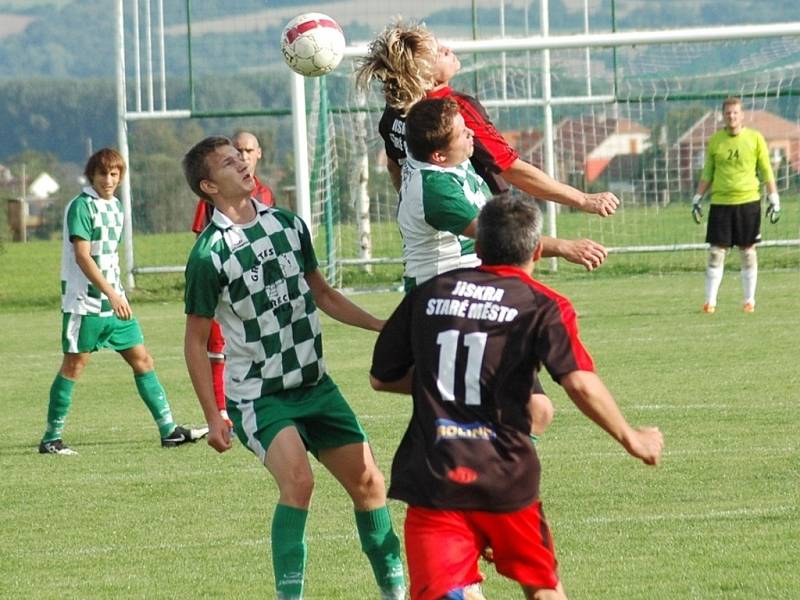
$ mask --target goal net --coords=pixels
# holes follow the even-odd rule
[[[616,49],[551,51],[555,178],[587,191],[612,190],[623,202],[615,216],[605,219],[557,206],[557,236],[568,238],[588,237],[607,245],[612,255],[603,270],[629,272],[664,272],[705,268],[705,225],[697,226],[690,217],[691,199],[701,174],[708,137],[723,126],[720,103],[728,96],[742,97],[746,124],[765,135],[782,200],[783,217],[778,224],[762,223],[763,244],[759,257],[762,268],[796,267],[800,264],[797,189],[800,159],[800,42],[794,38],[671,44]],[[361,172],[356,165],[365,152],[369,162],[369,210],[373,258],[399,258],[402,247],[394,220],[397,198],[385,170],[386,159],[376,125],[384,104],[376,86],[365,100],[355,96],[351,63],[343,65],[331,79],[338,88],[330,103],[332,129],[338,158],[341,237],[337,252],[350,260],[349,269],[359,256],[352,175]],[[541,60],[539,51],[461,54],[462,69],[452,87],[476,95],[488,109],[494,123],[525,160],[544,169],[544,153]]]
[[[556,206],[555,234],[567,238],[589,237],[606,245],[613,253],[600,273],[703,270],[705,262],[704,226],[696,226],[690,218],[690,200],[701,172],[707,140],[722,125],[719,108],[725,96],[742,96],[748,124],[765,134],[782,198],[783,217],[779,223],[762,227],[764,241],[759,257],[762,268],[799,267],[800,211],[797,186],[800,169],[800,40],[787,36],[712,42],[657,43],[612,48],[550,49],[554,177],[586,191],[613,190],[624,202],[615,216],[605,219]],[[220,37],[242,25],[212,2],[192,3],[192,12],[167,3],[163,20],[147,14],[152,0],[124,1],[127,42],[122,43],[127,85],[125,122],[130,150],[131,200],[135,238],[162,236],[156,244],[136,244],[135,273],[181,271],[193,237],[188,231],[196,199],[187,188],[177,165],[183,152],[203,136],[245,129],[259,136],[264,156],[257,174],[273,188],[280,205],[296,209],[290,72],[279,58],[278,33],[285,19],[268,16],[275,35],[235,36],[249,52],[221,53]],[[402,243],[396,223],[397,195],[390,182],[377,125],[384,105],[377,86],[361,96],[354,87],[354,59],[348,58],[328,77],[305,80],[311,227],[319,260],[331,282],[339,286],[397,286],[402,278]],[[544,167],[543,51],[459,52],[463,68],[452,87],[476,95],[488,109],[493,122],[526,161]],[[499,15],[499,23],[516,23],[506,29],[487,24],[496,14],[482,7],[480,37],[527,36],[539,27],[528,27],[528,13]],[[441,17],[429,23],[444,39],[466,39],[466,28]],[[370,27],[352,25],[366,41],[391,15],[370,15]],[[263,62],[243,60],[242,55],[265,57]],[[581,269],[559,262],[559,270]]]

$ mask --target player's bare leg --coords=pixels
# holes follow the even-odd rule
[[[91,354],[87,352],[82,353],[64,353],[62,363],[60,370],[61,375],[66,378],[75,381],[79,378],[83,370],[89,362]]]
[[[531,394],[529,404],[532,420],[531,433],[535,436],[541,436],[546,430],[552,422],[554,417],[554,407],[549,397],[543,394]]]
[[[365,443],[357,443],[319,452],[319,460],[339,481],[353,500],[357,528],[363,552],[367,555],[383,599],[405,599],[405,585],[399,539],[393,530],[390,516],[386,504],[386,491],[384,479],[375,462],[370,447]]]
[[[289,425],[277,433],[271,442],[264,458],[264,464],[275,480],[279,489],[279,500],[273,515],[271,531],[271,546],[277,598],[302,598],[307,551],[305,532],[309,506],[314,486],[313,475],[305,446],[296,428]]]
[[[306,510],[309,506],[314,486],[313,475],[305,446],[297,430],[293,427],[286,427],[277,434],[270,444],[265,457],[264,464],[275,480],[279,489],[279,503],[296,508]]]
[[[320,451],[319,456],[320,461],[334,476],[340,482],[352,499],[356,510],[370,510],[385,505],[386,501],[385,488],[385,482],[383,476],[375,464],[371,450],[367,444],[357,443],[344,446],[337,448]]]
[[[135,346],[118,352],[134,371],[135,375],[140,375],[154,370],[154,362],[151,356],[143,344],[139,344]]]

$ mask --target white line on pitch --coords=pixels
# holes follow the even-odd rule
[[[699,521],[733,519],[743,517],[747,518],[780,515],[796,511],[797,507],[783,506],[760,509],[743,508],[738,509],[715,511],[710,511],[702,513],[688,513],[659,514],[632,516],[628,515],[615,517],[601,516],[584,518],[582,522],[588,524],[595,524],[629,522],[679,521]]]

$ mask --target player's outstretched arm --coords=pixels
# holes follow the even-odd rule
[[[385,321],[378,319],[352,302],[342,294],[330,286],[318,269],[305,274],[305,278],[312,292],[315,302],[319,308],[329,316],[343,323],[368,330],[380,332]]]
[[[606,248],[600,244],[589,239],[571,240],[565,240],[542,235],[542,257],[560,257],[570,262],[584,266],[588,271],[592,271],[602,265],[608,254]]]
[[[184,353],[187,366],[192,383],[209,427],[207,443],[220,453],[231,448],[230,429],[221,416],[215,400],[211,368],[207,352],[207,345],[212,322],[210,318],[187,314],[184,344]]]
[[[611,192],[588,194],[552,178],[543,171],[520,159],[516,159],[509,168],[502,172],[502,177],[511,184],[532,196],[573,207],[586,212],[596,214],[604,217],[613,215],[620,203],[619,199]]]
[[[574,371],[563,377],[560,383],[577,407],[587,416],[607,432],[623,446],[628,453],[649,465],[656,465],[660,461],[663,445],[663,436],[657,427],[632,428],[625,419],[612,396],[600,378],[593,371]]]

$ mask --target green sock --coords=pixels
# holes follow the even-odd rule
[[[538,444],[539,439],[540,439],[538,435],[533,433],[530,433],[529,436],[534,447],[535,446]]]
[[[134,376],[137,389],[140,396],[143,400],[157,424],[161,438],[168,436],[175,428],[175,424],[172,417],[170,408],[165,391],[154,371]]]
[[[72,400],[72,392],[76,381],[64,378],[59,371],[52,384],[50,389],[46,431],[43,437],[42,441],[46,442],[61,439],[66,419]]]
[[[279,599],[293,599],[302,597],[304,574],[307,551],[304,534],[308,511],[277,503],[273,517],[271,535],[271,544],[273,565],[277,595]]]
[[[368,558],[378,585],[382,592],[400,591],[405,589],[402,558],[399,539],[393,530],[388,508],[385,506],[371,511],[355,511],[357,529],[361,541],[362,549]]]

